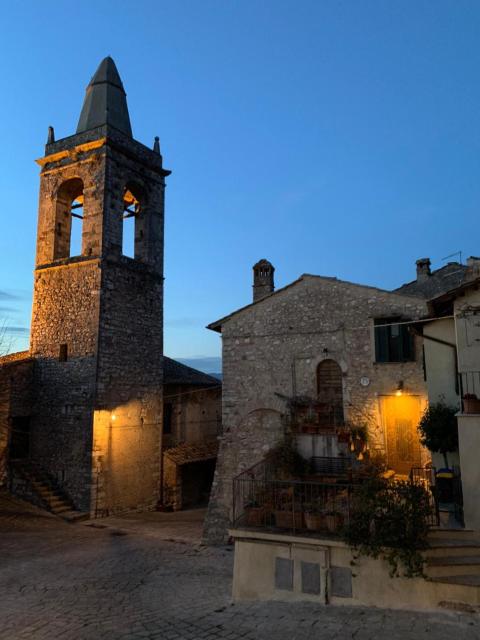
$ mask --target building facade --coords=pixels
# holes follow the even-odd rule
[[[208,326],[222,335],[223,363],[223,434],[205,529],[205,539],[214,543],[225,539],[232,508],[232,480],[236,475],[260,461],[283,437],[292,415],[291,406],[296,403],[312,408],[317,433],[311,434],[297,428],[297,441],[304,456],[337,456],[342,452],[338,440],[338,427],[363,428],[367,431],[370,450],[384,456],[389,467],[400,475],[406,475],[411,467],[423,465],[429,458],[420,445],[416,428],[427,399],[422,360],[422,341],[408,329],[413,321],[427,316],[427,302],[422,298],[307,274],[282,289],[255,298],[253,303]],[[254,267],[254,292],[258,276]]]
[[[221,383],[219,379],[201,372],[169,358],[164,357],[164,411],[162,453],[162,484],[163,505],[174,510],[207,504],[213,479],[218,449],[218,438],[221,433]]]

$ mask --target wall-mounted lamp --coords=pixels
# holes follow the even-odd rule
[[[398,383],[397,388],[395,394],[397,396],[402,396],[403,394],[404,388],[404,384],[403,380],[400,380]]]
[[[112,422],[116,420],[116,416],[113,412],[111,415],[111,418]]]

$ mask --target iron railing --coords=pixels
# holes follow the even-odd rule
[[[234,479],[233,492],[233,526],[238,527],[257,528],[271,530],[276,530],[286,533],[307,533],[311,531],[333,534],[337,534],[341,528],[349,522],[352,485],[346,484],[256,479],[242,475]]]
[[[334,477],[339,476],[347,476],[352,470],[352,460],[348,456],[336,457],[325,457],[315,456],[311,459],[313,472],[323,476],[330,476]]]
[[[429,527],[437,527],[440,523],[439,510],[438,495],[436,479],[436,467],[415,467],[411,469],[409,477],[410,481],[414,484],[422,486],[426,489],[430,498],[430,514],[427,519]]]
[[[475,413],[480,412],[480,409],[474,410],[470,410],[466,405],[466,400],[470,398],[474,400],[476,399],[480,407],[480,371],[468,371],[466,372],[460,372],[458,375],[460,394],[462,401],[462,411],[465,413]]]
[[[285,480],[275,479],[275,470],[268,458],[238,475],[233,482],[233,512],[232,523],[234,527],[259,529],[289,534],[298,534],[319,533],[338,536],[344,526],[349,524],[355,503],[355,497],[363,478],[358,476],[357,482],[339,482],[348,466],[348,458],[333,459],[317,458],[315,463],[324,470],[332,472],[332,482],[320,481]],[[423,487],[429,496],[430,512],[426,516],[428,526],[435,527],[439,525],[439,512],[437,486],[435,475],[435,468],[412,468],[410,475],[410,482]],[[402,493],[402,488],[399,484],[398,490]],[[319,475],[326,476],[326,472]]]

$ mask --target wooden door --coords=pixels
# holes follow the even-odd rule
[[[420,399],[416,396],[401,395],[384,397],[381,401],[383,420],[386,438],[387,461],[389,468],[402,475],[408,475],[412,467],[421,467],[421,447],[417,428],[421,414]]]

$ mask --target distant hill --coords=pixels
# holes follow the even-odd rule
[[[220,357],[194,357],[190,358],[173,358],[181,363],[204,372],[221,380],[222,378],[222,361]]]

